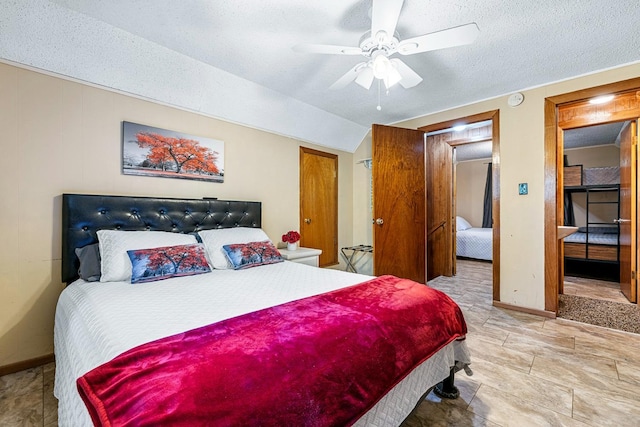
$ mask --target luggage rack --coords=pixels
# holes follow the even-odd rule
[[[341,248],[341,254],[346,263],[345,271],[351,271],[355,273],[358,273],[355,266],[367,253],[373,253],[373,246],[369,245],[358,245],[354,246],[346,247]],[[351,254],[348,255],[345,251],[351,251]],[[359,257],[355,255],[359,253]]]

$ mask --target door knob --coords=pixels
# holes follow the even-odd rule
[[[616,223],[620,224],[622,223],[631,222],[631,220],[630,219],[626,219],[618,218],[619,219],[614,219],[613,222]]]
[[[375,224],[380,226],[383,225],[384,222],[382,218],[378,218],[375,220]]]
[[[304,221],[306,224],[310,224],[311,223],[311,219],[309,218],[305,218]]]

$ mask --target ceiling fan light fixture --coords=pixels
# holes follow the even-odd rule
[[[383,52],[379,52],[375,57],[372,62],[373,74],[375,78],[383,80],[388,76],[392,67],[389,60]]]
[[[387,89],[391,88],[393,86],[399,82],[401,81],[402,77],[398,70],[391,64],[390,65],[388,74],[385,79],[384,77],[384,82]]]
[[[365,89],[369,90],[371,86],[374,79],[373,72],[372,68],[370,66],[366,66],[359,72],[358,76],[355,80],[355,84],[356,83]]]

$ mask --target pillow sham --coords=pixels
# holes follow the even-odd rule
[[[223,245],[223,248],[228,259],[236,270],[277,263],[284,261],[279,252],[270,240],[253,242],[237,244]]]
[[[230,263],[223,247],[225,245],[254,242],[260,241],[271,240],[261,228],[235,227],[235,228],[205,230],[198,232],[205,247],[211,266],[215,269],[228,269],[235,268]]]
[[[187,276],[207,273],[211,271],[210,267],[206,258],[204,246],[199,243],[194,244],[181,245],[144,249],[128,250],[127,252],[132,266],[131,283],[143,283],[167,279],[173,277]]]
[[[457,215],[456,220],[456,230],[458,231],[462,231],[467,229],[472,228],[471,224],[468,222],[463,218]]]
[[[101,282],[122,281],[128,281],[131,276],[131,263],[128,256],[127,251],[135,249],[144,249],[167,246],[182,245],[196,243],[196,239],[194,235],[176,233],[160,231],[128,231],[106,230],[97,231],[101,261]]]
[[[95,243],[80,248],[76,248],[75,252],[80,262],[80,265],[78,270],[78,274],[80,278],[88,282],[92,282],[99,281],[101,276],[101,263],[99,249],[99,244]]]

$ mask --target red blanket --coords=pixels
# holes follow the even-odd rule
[[[204,425],[227,426],[340,426],[352,424],[415,367],[450,342],[466,335],[466,325],[459,307],[445,294],[421,284],[391,276],[382,276],[365,283],[258,311],[141,345],[122,354],[78,379],[78,389],[96,425],[113,426]]]

